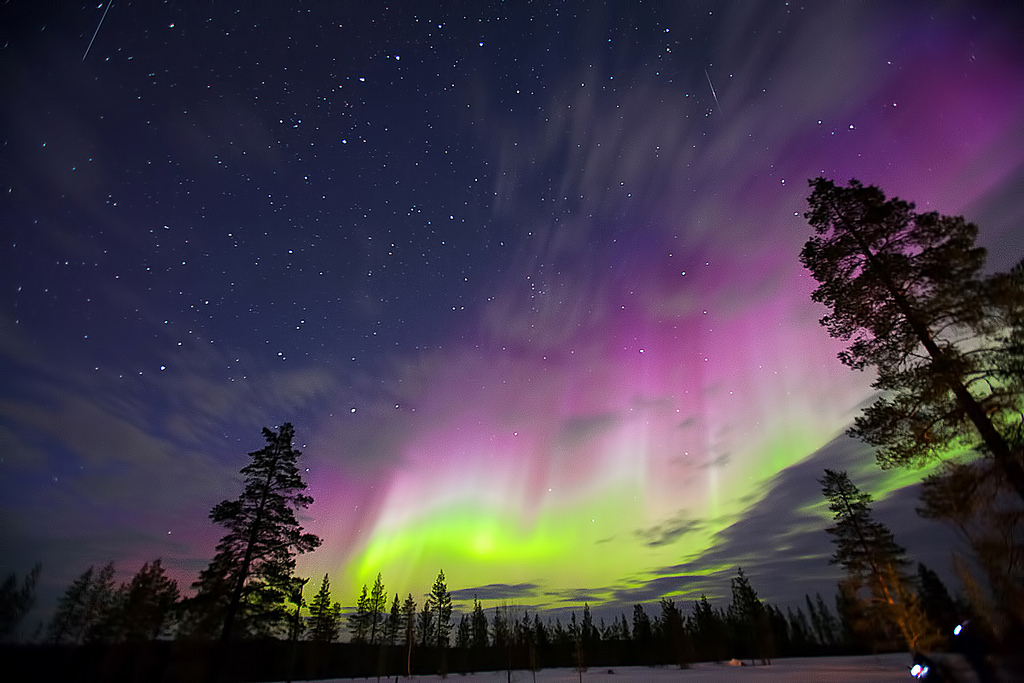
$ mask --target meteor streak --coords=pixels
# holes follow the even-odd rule
[[[89,52],[107,14],[114,0],[109,0],[93,35],[81,60],[84,62]]]
[[[709,83],[710,88],[714,99],[716,103],[716,107],[718,108],[720,113],[721,113],[720,105],[712,82],[708,73],[707,69],[705,69],[705,74]]]

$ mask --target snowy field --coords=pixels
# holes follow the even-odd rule
[[[677,681],[688,683],[775,681],[789,683],[908,683],[914,679],[909,675],[910,656],[906,654],[890,654],[877,656],[776,659],[771,666],[734,667],[723,664],[699,663],[688,669],[635,667],[603,668],[592,668],[582,673],[582,681],[616,683],[638,683],[646,681]],[[580,675],[574,669],[549,669],[533,673],[526,671],[512,671],[511,680],[517,683],[531,683],[535,680],[544,683],[580,681]],[[425,682],[445,680],[455,682],[501,683],[508,681],[507,672],[502,671],[464,675],[454,674],[445,679],[435,676],[417,676],[410,679],[402,678],[397,680]],[[375,677],[358,679],[330,679],[329,683],[347,683],[351,681],[377,681]]]

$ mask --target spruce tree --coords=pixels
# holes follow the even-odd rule
[[[643,645],[649,645],[653,638],[653,632],[651,622],[642,604],[635,604],[633,611],[633,621],[632,632],[634,641]]]
[[[369,599],[365,583],[361,588],[361,593],[357,601],[355,610],[347,616],[348,626],[350,634],[350,640],[354,643],[366,643],[369,630]]]
[[[412,651],[415,639],[417,606],[412,594],[410,592],[402,605],[402,627],[404,631],[404,643],[406,650],[406,673],[407,677],[411,677],[411,665]]]
[[[310,615],[310,637],[312,641],[327,643],[337,641],[340,624],[339,620],[340,604],[331,602],[330,585],[328,575],[324,574],[320,588],[313,598],[309,605]]]
[[[1024,394],[1021,322],[1024,309],[1024,275],[1018,272],[982,278],[986,250],[975,245],[977,227],[962,218],[915,212],[913,204],[895,198],[887,200],[881,190],[851,180],[848,187],[839,187],[822,177],[811,181],[810,209],[805,215],[816,234],[803,247],[800,259],[820,284],[811,297],[832,309],[821,321],[832,336],[852,343],[838,358],[858,371],[874,365],[878,373],[873,386],[884,393],[855,420],[850,433],[877,448],[877,459],[883,467],[912,465],[955,451],[975,447],[992,458],[1020,498],[1024,498],[1024,449],[1021,442]]]
[[[853,609],[853,626],[874,634],[887,623],[897,628],[908,648],[916,652],[933,644],[937,632],[922,609],[907,572],[908,561],[903,548],[897,544],[889,528],[872,517],[870,494],[862,492],[850,481],[846,473],[825,469],[825,476],[820,481],[823,493],[834,516],[835,524],[827,529],[836,548],[830,562],[843,568],[845,576],[839,587]]]
[[[402,611],[398,593],[395,593],[393,601],[385,624],[384,635],[384,644],[391,646],[395,645],[402,630],[401,626],[402,620]]]
[[[491,621],[491,642],[494,648],[500,650],[505,649],[510,641],[510,628],[506,616],[507,610],[507,606],[495,606],[494,616]]]
[[[471,629],[470,618],[468,614],[462,614],[457,628],[456,643],[456,649],[464,650],[470,648],[471,638]]]
[[[700,600],[695,601],[692,619],[695,645],[701,657],[712,660],[720,660],[725,658],[727,649],[727,638],[725,620],[718,610],[711,606],[706,595],[702,594]]]
[[[681,668],[686,668],[692,655],[692,644],[686,631],[684,619],[682,613],[671,598],[662,598],[660,602],[661,611],[660,620],[662,635],[666,650],[667,660],[677,665]]]
[[[535,613],[533,625],[533,641],[538,649],[542,650],[546,648],[550,640],[547,627],[545,625],[541,620],[539,614]]]
[[[417,606],[412,594],[410,592],[402,603],[401,616],[401,635],[404,645],[409,648],[414,644],[415,637]]]
[[[733,639],[754,664],[755,657],[760,658],[763,664],[769,664],[772,653],[771,630],[769,619],[764,605],[741,568],[738,568],[737,576],[731,579],[732,599],[727,612],[729,621],[733,628]]]
[[[417,623],[417,639],[420,646],[425,648],[434,645],[436,641],[434,640],[435,634],[434,622],[435,614],[433,605],[428,596],[418,616]]]
[[[587,602],[585,602],[581,622],[581,638],[584,645],[587,646],[592,642],[599,639],[599,635],[594,625],[593,620],[592,613]]]
[[[367,600],[367,637],[369,644],[374,645],[378,644],[382,637],[385,615],[385,610],[387,606],[387,595],[382,581],[382,577],[379,572]]]
[[[294,430],[291,424],[285,422],[277,432],[264,428],[262,433],[267,443],[264,448],[250,453],[251,462],[240,470],[246,486],[238,499],[222,501],[210,511],[210,520],[228,530],[217,545],[215,557],[193,585],[198,594],[190,603],[192,620],[191,629],[195,635],[210,636],[218,633],[222,642],[228,641],[236,631],[251,635],[270,635],[280,628],[288,617],[285,603],[290,593],[296,555],[317,549],[321,541],[316,535],[304,532],[296,517],[296,512],[309,506],[314,500],[304,493],[306,487],[297,464],[301,452],[293,447]]]
[[[477,649],[485,649],[488,645],[488,623],[486,615],[479,600],[474,596],[474,606],[471,619],[471,627],[472,633],[471,638],[472,646]]]
[[[427,603],[431,606],[434,613],[433,630],[433,643],[440,649],[448,648],[449,639],[452,628],[452,600],[447,588],[444,573],[441,569],[432,587]]]

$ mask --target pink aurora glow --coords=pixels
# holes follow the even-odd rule
[[[377,434],[357,471],[346,464],[315,476],[313,491],[319,500],[344,499],[328,516],[320,502],[314,527],[334,540],[311,564],[335,572],[349,565],[375,537],[392,533],[436,510],[457,502],[513,518],[528,531],[545,511],[585,505],[613,491],[642,496],[635,506],[610,499],[609,508],[630,508],[630,518],[609,521],[608,535],[646,527],[675,516],[711,517],[764,494],[764,483],[778,470],[801,460],[842,432],[869,391],[870,374],[851,373],[834,359],[839,346],[816,323],[823,311],[808,300],[813,285],[795,258],[808,230],[801,216],[807,178],[823,174],[840,180],[855,177],[929,208],[957,214],[982,203],[1018,171],[1020,151],[1006,140],[1020,139],[1024,91],[1007,85],[1024,81],[1023,67],[994,43],[969,56],[944,49],[956,27],[943,26],[913,41],[880,37],[842,52],[821,44],[789,46],[806,68],[777,76],[763,94],[755,70],[718,83],[724,114],[689,148],[702,123],[679,118],[690,106],[681,93],[666,93],[623,133],[607,102],[583,102],[595,118],[563,124],[567,137],[618,149],[624,185],[662,187],[644,246],[627,237],[620,253],[610,246],[605,257],[594,256],[585,219],[566,218],[561,227],[538,224],[539,250],[520,259],[561,262],[557,275],[534,269],[529,303],[506,302],[526,294],[523,283],[511,281],[479,319],[483,333],[469,331],[440,351],[427,352],[392,377],[387,399],[362,405],[354,416],[341,412],[320,435],[316,448],[345,454],[367,444],[366,430]],[[608,178],[597,153],[562,181],[569,192],[600,197],[580,209],[602,211],[615,204],[586,178]],[[686,159],[656,180],[638,150],[658,148],[658,158]],[[495,581],[544,580],[538,569],[518,576],[493,577]],[[1005,225],[992,225],[984,236],[993,243],[1005,238]],[[407,573],[424,583],[434,569],[423,566]],[[976,59],[989,65],[982,74],[968,66]],[[516,205],[515,189],[505,188],[505,202]],[[673,118],[679,127],[668,131],[660,122]]]

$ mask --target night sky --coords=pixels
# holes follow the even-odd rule
[[[336,598],[348,605],[379,570],[389,591],[422,595],[442,567],[456,598],[552,609],[599,605],[614,614],[636,602],[725,595],[739,565],[762,596],[783,605],[836,585],[818,479],[824,466],[849,470],[915,558],[948,572],[948,533],[913,516],[917,472],[877,470],[871,452],[842,434],[870,393],[871,376],[840,365],[797,255],[811,231],[803,218],[809,177],[858,178],[919,205],[977,222],[993,269],[1004,269],[1024,256],[1024,12],[1019,4],[891,2],[449,2],[95,2],[9,1],[0,6],[0,377],[0,570],[24,572],[41,560],[40,615],[88,565],[116,561],[123,579],[157,556],[186,587],[209,561],[222,531],[206,520],[214,503],[238,496],[247,453],[263,446],[260,428],[293,422],[313,503],[304,522],[325,544],[299,561],[299,575],[331,578]]]

